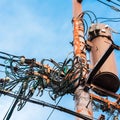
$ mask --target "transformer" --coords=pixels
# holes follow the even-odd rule
[[[90,41],[92,45],[90,47],[90,55],[91,63],[94,67],[100,59],[105,53],[112,43],[113,42],[112,40],[111,33],[111,29],[108,25],[102,24],[92,24],[90,28],[89,29],[89,41]],[[119,78],[117,76],[117,71],[115,59],[115,58],[113,51],[104,63],[103,63],[102,67],[98,70],[96,75],[92,77],[92,84],[93,84],[99,87],[114,93],[119,89]],[[104,94],[98,91],[96,91],[98,94],[103,95],[104,95]]]

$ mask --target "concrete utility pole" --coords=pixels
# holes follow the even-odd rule
[[[82,20],[83,15],[81,14],[82,12],[82,6],[81,4],[82,0],[73,0],[73,26],[74,28],[73,33],[74,39],[73,43],[74,47],[74,57],[78,57],[78,58],[82,59],[82,65],[83,63],[85,67],[84,67],[82,72],[82,76],[81,80],[82,79],[86,78],[88,73],[87,66],[86,52],[85,45],[85,40],[83,39],[84,33],[83,21]],[[75,105],[76,112],[90,117],[91,119],[93,115],[92,110],[92,106],[90,101],[90,97],[89,93],[84,91],[82,86],[80,86],[76,89],[75,94],[75,101],[76,107]],[[84,119],[78,118],[75,119],[78,120],[82,120]],[[78,17],[79,15],[79,19]]]

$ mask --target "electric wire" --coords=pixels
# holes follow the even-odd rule
[[[115,2],[114,2],[111,0],[105,0],[112,3],[120,7],[120,5]]]
[[[86,120],[93,120],[93,119],[88,117],[88,116],[78,113],[75,112],[66,108],[59,106],[54,105],[40,100],[34,98],[33,100],[33,98],[29,99],[21,96],[15,95],[17,94],[10,93],[6,91],[0,90],[0,93],[11,97],[20,99],[25,101],[39,105],[45,106],[48,107],[61,111],[72,115],[83,119]]]
[[[10,119],[10,114],[12,114],[13,111],[16,105],[15,105],[16,103],[15,104],[14,103],[15,101],[12,102],[12,104],[11,104],[4,117],[3,120],[9,120]],[[14,105],[13,104],[14,104]],[[9,115],[8,115],[9,114]],[[7,117],[7,118],[6,118]]]
[[[0,51],[0,59],[1,59],[5,62],[2,64],[0,64],[0,66],[5,68],[5,70],[6,76],[10,77],[11,80],[7,82],[5,81],[4,83],[0,83],[0,88],[2,85],[2,89],[12,91],[19,83],[23,83],[23,87],[24,86],[22,91],[21,96],[19,96],[21,100],[19,106],[18,105],[18,110],[20,110],[23,108],[27,101],[30,102],[36,103],[34,104],[39,104],[39,102],[38,100],[34,101],[30,101],[34,99],[30,98],[33,96],[35,90],[38,90],[38,95],[42,96],[43,94],[43,90],[46,90],[46,87],[49,93],[50,97],[54,100],[55,100],[59,97],[62,98],[62,96],[69,93],[70,94],[74,93],[75,88],[74,86],[75,82],[80,81],[78,82],[79,84],[77,85],[80,85],[85,82],[81,80],[82,76],[83,65],[81,61],[81,58],[70,58],[65,59],[64,62],[57,63],[57,62],[52,59],[44,59],[41,61],[41,65],[36,65],[34,59],[25,59],[25,63],[21,63],[21,58],[24,56],[16,56],[6,53]],[[94,23],[98,23],[98,21],[99,19],[104,20],[100,22],[120,22],[120,18],[105,18],[101,17],[97,18],[93,11],[85,11],[78,16],[78,19],[81,19],[82,14],[84,16],[83,20],[82,20],[85,32],[84,36],[79,36],[81,37],[85,40],[86,39],[89,26],[87,20],[86,22],[85,15],[88,17],[89,17],[90,24]],[[48,117],[48,119],[46,120],[49,120],[50,117],[53,113],[55,108],[56,109],[60,109],[58,105],[57,107],[58,104],[56,104]],[[52,70],[51,68],[49,73],[48,71],[49,70],[45,67],[46,63],[45,62],[52,64]],[[97,1],[99,1],[117,11],[117,8],[101,1],[99,0]],[[77,67],[75,68],[76,65],[74,63],[75,59],[79,59],[78,60],[79,67]],[[76,69],[78,69],[80,73],[81,74],[77,77],[79,78],[74,79],[76,75],[77,74]],[[39,75],[39,76],[33,75],[34,71],[37,71]],[[47,80],[43,78],[43,76],[47,77],[49,81],[49,83],[47,83]],[[76,115],[77,114],[71,113],[69,110],[70,114]],[[41,105],[45,106],[47,105],[43,104]],[[35,102],[38,101],[38,103]],[[64,111],[64,109],[61,110]],[[73,81],[70,80],[72,79]]]
[[[100,23],[111,22],[120,22],[120,20],[103,20],[105,21],[101,21]]]
[[[1,89],[12,91],[14,90],[19,83],[22,83],[23,87],[21,95],[29,99],[30,98],[32,97],[35,91],[38,91],[38,95],[42,96],[43,95],[43,91],[44,89],[48,89],[50,91],[48,91],[51,98],[54,100],[66,94],[72,94],[76,88],[79,84],[75,87],[74,85],[76,82],[82,84],[83,82],[83,80],[79,80],[82,78],[82,70],[84,66],[82,63],[81,59],[79,58],[74,57],[74,59],[70,58],[67,58],[63,61],[65,62],[60,62],[58,63],[52,59],[44,59],[42,60],[40,65],[36,65],[35,60],[31,59],[20,58],[23,56],[18,57],[7,53],[1,52],[0,51],[1,59],[4,61],[0,65],[1,66],[5,68],[5,73],[8,78],[9,76],[9,80],[2,78],[0,81],[0,85]],[[18,107],[18,110],[21,110],[24,106],[26,102],[25,101],[21,101]],[[49,62],[53,66],[50,71],[48,67],[44,67],[46,66],[46,62]],[[26,62],[23,62],[21,65],[21,59]],[[75,77],[78,73],[79,71],[79,76]],[[77,63],[75,63],[76,59],[79,62]],[[79,64],[76,68],[75,66],[77,65],[74,64],[78,64],[79,63]],[[35,74],[34,76],[34,72],[37,72],[36,76]],[[49,81],[49,82],[46,81],[50,80]]]
[[[85,15],[87,13],[89,16],[90,19],[91,17],[89,14],[90,13],[93,15],[96,20],[95,22],[96,23],[98,23],[97,19],[95,18],[97,18],[97,17],[94,12],[93,12],[89,10],[83,12]],[[93,20],[91,19],[91,23],[93,23]]]
[[[93,12],[89,10],[88,10],[86,11],[85,11],[79,14],[77,18],[77,19],[82,21],[84,30],[84,36],[79,36],[82,37],[85,41],[87,39],[87,35],[89,26],[87,20],[86,22],[86,17],[88,17],[90,21],[90,24],[97,23],[98,23],[97,18],[97,17],[94,12]]]
[[[40,65],[35,65],[35,64],[32,60],[29,59],[29,63],[28,66],[25,62],[25,64],[20,64],[20,58],[16,58],[16,61],[14,60],[12,56],[10,56],[11,59],[3,64],[3,67],[5,67],[6,73],[12,80],[11,80],[7,82],[0,83],[2,90],[8,90],[12,92],[13,89],[20,83],[22,83],[23,87],[20,97],[26,98],[21,100],[20,99],[18,106],[18,111],[22,109],[25,105],[27,101],[26,100],[31,100],[36,89],[37,91],[39,87],[39,91],[37,92],[41,92],[40,96],[43,95],[43,90],[46,88],[48,88],[48,92],[50,92],[50,94],[49,94],[52,99],[55,100],[59,97],[61,97],[64,95],[69,93],[70,94],[74,93],[74,91],[78,86],[83,84],[84,83],[84,79],[83,81],[81,80],[82,76],[82,70],[84,66],[82,63],[82,62],[81,58],[77,57],[74,57],[74,59],[70,58],[67,57],[64,61],[65,62],[60,62],[58,63],[52,59],[44,59],[42,60]],[[50,81],[49,85],[42,77],[34,76],[33,74],[34,70],[38,71],[38,73],[48,76],[48,78]],[[54,64],[51,66],[53,66],[50,72],[49,73],[45,66],[46,62],[50,62],[50,64]],[[74,77],[78,74],[78,69],[80,74],[79,74],[78,78]],[[75,88],[74,86],[75,82],[78,82],[78,84]],[[76,60],[78,65],[79,63],[79,66],[76,66],[76,62],[75,62]],[[51,116],[53,112],[51,112],[50,116]],[[17,64],[17,69],[16,67]],[[57,107],[59,106],[54,106]],[[30,62],[31,61],[31,64]],[[74,81],[71,81],[72,80]]]
[[[118,23],[120,23],[120,18],[115,17],[117,18],[112,18],[100,17],[95,18],[100,21],[98,22],[101,23],[107,23],[105,22],[109,23],[111,22]],[[111,29],[112,31],[111,32],[116,34],[120,34],[120,32],[115,31]],[[93,21],[94,21],[94,20],[93,19]],[[119,24],[117,24],[117,25],[118,25]]]
[[[98,20],[106,20],[111,21],[120,22],[120,18],[109,18],[101,17],[97,17],[97,18],[92,21],[95,21],[97,19]]]
[[[53,109],[46,120],[49,120],[53,113],[55,109]],[[57,107],[60,102],[62,98],[61,96],[60,98],[56,104]]]
[[[4,52],[0,51],[0,53],[8,56],[12,56],[16,58],[20,58],[22,56],[18,56],[14,55]]]
[[[13,101],[7,112],[4,117],[3,120],[10,120],[11,117],[15,108],[17,104],[19,99],[18,98],[17,96]],[[18,96],[20,96],[22,88],[22,86],[21,86],[18,93]]]
[[[96,0],[99,2],[109,7],[117,12],[120,12],[120,9],[117,8],[106,3],[100,0]]]

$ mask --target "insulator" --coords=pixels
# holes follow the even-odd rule
[[[31,86],[30,91],[32,94],[35,92],[35,89],[32,87]]]
[[[23,64],[25,63],[25,57],[23,55],[20,59],[20,63]]]
[[[42,88],[42,86],[39,85],[38,88],[40,91]]]
[[[5,77],[4,81],[5,79],[5,82],[9,82],[10,80],[10,78],[9,77]]]
[[[26,89],[28,85],[27,82],[24,82],[23,85],[23,89]]]
[[[119,120],[118,117],[119,116],[114,116],[113,120]]]
[[[43,94],[43,90],[44,90],[42,86],[39,85],[38,88],[37,86],[38,90],[37,97],[39,94],[40,98]]]

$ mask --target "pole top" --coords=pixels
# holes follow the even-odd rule
[[[73,2],[73,17],[78,17],[79,14],[82,13],[82,7],[81,2],[84,0],[72,0]]]
[[[83,0],[77,0],[77,2],[82,3]]]

